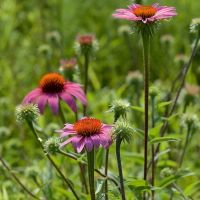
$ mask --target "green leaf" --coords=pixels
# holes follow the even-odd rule
[[[96,153],[96,160],[95,165],[97,169],[101,168],[102,164],[103,166],[104,156],[104,152],[105,152],[103,148],[99,148]]]
[[[135,106],[131,106],[132,109],[136,111],[144,113],[144,108],[143,107]]]
[[[155,138],[149,141],[150,144],[153,144],[165,142],[178,142],[181,140],[173,137],[158,137],[156,138]]]
[[[172,102],[173,101],[169,101],[165,102],[162,102],[157,105],[158,108],[161,108],[171,104]]]
[[[200,185],[200,181],[195,181],[197,182],[193,183],[186,187],[184,191],[187,196],[191,195],[191,196],[196,193],[199,192]]]
[[[101,88],[100,83],[97,77],[95,72],[94,71],[92,67],[89,68],[89,73],[90,79],[92,84],[95,89],[95,90],[99,90]]]

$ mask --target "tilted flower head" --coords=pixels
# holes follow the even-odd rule
[[[61,148],[62,147],[69,143],[72,143],[77,152],[80,153],[84,148],[85,146],[86,151],[91,151],[94,147],[99,148],[100,145],[107,149],[111,145],[112,141],[111,133],[112,127],[112,125],[103,124],[100,120],[94,118],[88,117],[86,117],[79,120],[73,124],[66,124],[64,128],[58,132],[62,133],[61,134],[61,138],[64,138],[68,136],[72,136],[69,138],[61,144]]]
[[[39,85],[40,86],[28,93],[25,97],[23,101],[23,104],[31,103],[35,103],[38,104],[38,108],[39,108],[41,113],[43,113],[46,104],[48,103],[53,113],[53,114],[57,114],[59,110],[59,101],[60,99],[66,102],[72,110],[73,112],[77,112],[77,108],[75,98],[76,98],[81,101],[82,105],[86,105],[87,103],[86,97],[80,85],[76,83],[68,81],[65,80],[64,77],[56,73],[51,73],[44,75],[40,81]]]
[[[60,138],[58,137],[52,137],[48,139],[44,144],[44,149],[46,153],[51,154],[55,154],[59,151],[60,145]]]
[[[118,137],[121,141],[128,142],[128,144],[131,140],[132,136],[135,131],[135,129],[130,126],[126,121],[118,121],[115,125],[113,129],[113,137],[116,138]]]
[[[27,120],[31,122],[33,122],[37,120],[40,114],[39,110],[37,105],[30,103],[31,104],[21,105],[17,106],[16,109],[15,113],[17,122],[23,122]]]
[[[192,19],[192,21],[190,25],[190,31],[193,33],[200,33],[200,18],[196,18]]]
[[[92,34],[85,34],[83,35],[78,35],[76,39],[75,48],[76,52],[79,54],[84,54],[82,55],[88,54],[92,54],[96,52],[99,48],[98,43],[94,35]]]
[[[145,24],[154,22],[160,20],[170,18],[177,15],[176,10],[174,7],[162,6],[158,6],[160,5],[156,3],[150,6],[147,6],[136,4],[129,5],[127,9],[117,9],[115,13],[114,12],[113,17],[118,18],[125,19],[131,21],[141,22]]]
[[[115,121],[117,121],[120,116],[124,118],[126,118],[126,115],[130,107],[130,105],[127,101],[123,100],[115,100],[112,104],[110,108],[110,111],[115,113],[114,114]]]

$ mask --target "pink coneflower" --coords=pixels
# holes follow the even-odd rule
[[[162,6],[158,6],[160,5],[156,3],[150,6],[145,6],[137,4],[133,4],[129,6],[128,5],[128,9],[117,9],[115,13],[114,12],[113,17],[118,18],[124,19],[132,21],[141,21],[144,23],[148,23],[158,21],[158,20],[170,18],[177,15],[176,10],[174,7]]]
[[[91,34],[86,34],[84,35],[78,35],[77,37],[77,41],[78,41],[80,45],[92,45],[93,40],[94,42],[95,36]]]
[[[61,144],[61,146],[63,146],[71,142],[79,154],[82,151],[85,146],[86,151],[91,151],[94,147],[98,148],[101,144],[104,148],[108,148],[111,145],[112,141],[111,132],[112,126],[110,125],[103,124],[100,120],[93,118],[87,117],[79,120],[73,124],[66,124],[64,128],[59,132],[61,132],[61,136],[62,138],[70,135],[74,135],[68,139]]]
[[[77,63],[77,62],[76,58],[73,58],[69,59],[61,59],[60,62],[60,66],[59,70],[62,71],[66,69],[71,70],[69,69],[74,69],[76,67]]]
[[[40,81],[39,86],[39,87],[33,90],[26,95],[23,101],[23,104],[34,103],[38,104],[38,107],[41,113],[43,113],[46,104],[48,103],[53,113],[53,114],[57,114],[59,109],[59,100],[61,99],[67,103],[74,113],[75,111],[76,113],[77,109],[75,99],[76,98],[81,101],[82,104],[84,105],[88,104],[84,93],[80,85],[76,83],[67,81],[60,75],[56,73],[50,73],[45,75],[44,75]]]

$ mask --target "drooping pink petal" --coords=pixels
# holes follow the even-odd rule
[[[80,153],[83,149],[85,145],[84,140],[85,140],[84,136],[77,144],[76,147],[75,147],[77,152]]]
[[[45,112],[44,111],[44,109],[48,99],[48,95],[42,94],[44,95],[39,96],[37,100],[38,107],[41,113]]]
[[[62,147],[69,143],[74,139],[74,137],[71,137],[62,143],[60,144],[60,147]],[[76,137],[76,136],[75,136]]]
[[[93,146],[93,142],[91,138],[89,137],[85,137],[85,144],[86,150],[90,152],[92,150],[94,145]]]
[[[100,138],[98,134],[94,134],[96,135],[92,135],[91,138],[95,147],[98,148],[100,144]]]
[[[56,114],[54,115],[58,114],[59,106],[59,100],[58,95],[49,95],[48,100],[48,102],[52,112],[54,113],[52,114]]]
[[[32,101],[35,101],[35,99],[39,98],[37,97],[41,95],[41,89],[39,88],[37,88],[33,90],[26,95],[23,100],[23,104],[32,103],[32,102],[35,103]]]
[[[138,17],[129,10],[127,9],[117,9],[116,11],[112,16],[116,18],[126,19],[128,20],[137,21],[141,20],[141,17]]]
[[[75,100],[72,96],[64,91],[63,92],[59,94],[60,98],[66,102],[72,110],[73,112],[77,112],[77,108]]]

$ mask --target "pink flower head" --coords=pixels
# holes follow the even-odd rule
[[[77,36],[77,40],[80,45],[92,45],[93,41],[95,40],[95,36],[91,34],[87,34],[83,35],[79,35]]]
[[[160,5],[156,3],[150,6],[145,6],[138,4],[133,4],[127,7],[129,8],[125,9],[117,9],[115,13],[114,12],[113,17],[118,18],[124,19],[132,21],[140,21],[144,23],[144,24],[157,21],[163,19],[171,18],[172,17],[177,15],[176,10],[174,7],[162,6],[158,6]]]
[[[51,73],[44,75],[40,81],[39,86],[39,87],[33,90],[26,95],[23,101],[23,104],[34,103],[38,104],[38,107],[41,113],[43,113],[46,104],[48,103],[53,113],[53,114],[57,114],[59,109],[59,100],[61,99],[67,103],[74,113],[75,111],[76,113],[77,109],[75,99],[75,98],[79,100],[80,100],[83,105],[86,105],[87,103],[86,97],[80,85],[76,83],[67,81],[60,75],[56,73]]]
[[[64,128],[58,132],[62,133],[61,134],[61,138],[71,135],[73,135],[72,136],[62,143],[61,146],[64,146],[69,143],[72,143],[77,152],[80,153],[83,149],[85,146],[86,151],[91,151],[94,147],[98,148],[101,144],[104,148],[108,148],[111,144],[112,142],[111,131],[112,127],[113,126],[104,124],[99,120],[94,118],[86,117],[79,120],[73,124],[66,124]]]
[[[69,59],[61,59],[60,62],[60,70],[62,71],[66,69],[74,69],[77,64],[77,62],[76,58],[73,58]]]

